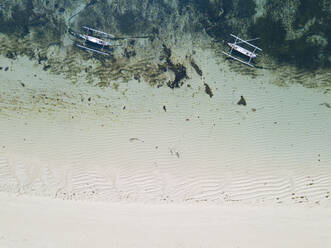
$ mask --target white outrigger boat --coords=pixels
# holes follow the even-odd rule
[[[249,40],[244,40],[232,34],[229,34],[236,39],[234,43],[227,43],[230,48],[230,49],[229,53],[223,52],[227,56],[249,66],[253,67],[255,66],[251,64],[252,60],[257,57],[257,55],[256,51],[261,51],[263,50],[256,46],[255,46],[247,41],[251,41],[259,39],[260,38],[257,38]],[[247,61],[245,61],[237,57],[236,57],[232,54],[233,50],[234,50],[248,57],[250,59]],[[250,47],[254,48],[253,51],[249,51],[249,50],[238,45],[238,44],[243,43],[249,46]]]
[[[79,47],[83,49],[101,54],[106,55],[110,55],[109,53],[105,51],[105,47],[106,49],[110,49],[112,47],[112,43],[96,37],[95,37],[89,34],[92,33],[96,33],[106,37],[106,38],[113,39],[115,38],[115,36],[101,31],[84,26],[82,27],[86,30],[86,34],[78,34],[78,37],[85,41],[81,44],[75,44]]]

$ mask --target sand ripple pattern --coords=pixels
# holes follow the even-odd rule
[[[243,165],[239,167],[236,163],[224,166],[216,163],[211,165],[200,163],[189,164],[173,156],[173,163],[160,159],[158,163],[150,161],[145,164],[137,164],[127,162],[117,166],[94,164],[42,164],[42,161],[34,160],[10,160],[2,156],[0,160],[0,191],[22,194],[34,194],[64,199],[90,200],[137,202],[159,202],[168,203],[172,202],[207,203],[219,204],[233,202],[265,204],[269,203],[288,204],[302,204],[306,203],[321,204],[329,202],[331,187],[331,169],[327,166],[322,166],[317,169],[309,166],[291,166],[279,168],[257,165],[248,169]]]
[[[185,86],[175,90],[153,87],[134,81],[121,84],[119,90],[114,92],[109,89],[60,87],[60,81],[54,81],[54,89],[45,87],[32,91],[32,85],[23,87],[16,81],[8,82],[0,98],[0,191],[22,194],[33,194],[65,199],[136,202],[222,204],[227,203],[288,204],[331,204],[331,131],[330,92],[329,88],[321,90],[306,89],[300,86],[284,88],[263,82],[267,77],[259,76],[255,78],[237,75],[225,68],[221,72],[218,63],[206,63],[211,59],[207,57],[202,60],[195,59],[203,71],[220,72],[205,74],[206,79],[194,78],[195,72],[188,72],[192,78],[189,88]],[[204,92],[203,79],[214,92],[212,99]],[[242,94],[247,101],[246,107],[236,104]],[[35,111],[28,113],[28,105]]]

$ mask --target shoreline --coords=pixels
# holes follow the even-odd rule
[[[331,103],[330,93],[323,89],[311,89],[296,85],[280,87],[273,84],[276,76],[267,71],[261,71],[254,77],[235,73],[228,63],[220,63],[207,52],[198,51],[195,60],[204,73],[201,79],[193,68],[187,70],[189,77],[181,88],[176,89],[151,87],[147,82],[134,80],[119,82],[117,87],[102,88],[82,82],[74,84],[63,76],[50,74],[24,57],[14,61],[0,57],[1,63],[10,65],[7,71],[0,70],[0,95],[0,220],[0,247],[7,247],[74,247],[109,246],[120,247],[219,247],[284,247],[305,246],[328,247],[331,242],[329,237],[331,197],[331,155],[328,149],[331,145],[331,109],[322,103]],[[241,96],[245,97],[246,105],[238,105]],[[206,93],[205,82],[212,92],[212,97]]]
[[[226,63],[220,66],[205,52],[200,52],[197,61],[205,73],[201,79],[192,67],[188,72],[189,78],[181,88],[172,90],[167,87],[153,87],[142,81],[133,80],[119,84],[118,88],[101,88],[81,83],[74,85],[59,75],[52,76],[25,58],[14,61],[8,71],[1,71],[2,75],[8,78],[2,85],[8,92],[1,95],[2,107],[0,124],[2,184],[1,188],[10,191],[54,196],[65,199],[82,199],[139,202],[207,202],[221,204],[236,202],[247,204],[323,205],[330,206],[331,168],[331,158],[328,152],[331,138],[329,110],[323,103],[329,102],[330,96],[320,89],[310,89],[297,85],[284,88],[273,85],[274,76],[266,71],[254,78],[233,73]],[[203,85],[207,82],[213,93],[212,97],[207,95]],[[242,95],[248,101],[245,107],[237,104]]]
[[[280,4],[275,1],[131,1],[44,1],[8,1],[0,6],[0,118],[0,248],[55,247],[184,248],[331,247],[331,84],[329,18],[331,13],[326,0],[316,2],[286,1]],[[230,32],[251,41],[263,50],[256,60],[256,69],[226,58],[223,53],[231,39]],[[76,45],[84,41],[76,36],[84,31],[84,25],[116,36],[115,40],[97,33],[86,33],[112,42],[108,57],[80,49]]]

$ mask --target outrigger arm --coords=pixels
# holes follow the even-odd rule
[[[109,54],[102,51],[101,51],[87,47],[88,46],[84,46],[77,44],[75,45],[79,47],[80,47],[80,48],[95,52],[101,54],[109,56]]]
[[[224,54],[233,59],[238,61],[251,67],[254,67],[254,65],[253,65],[248,62],[244,61],[233,56],[232,55],[225,52],[221,52]]]
[[[258,47],[250,43],[249,42],[242,39],[232,34],[229,34],[233,37],[237,39],[235,40],[240,40],[240,43],[245,43],[250,46],[260,51],[261,51],[263,50]]]
[[[248,62],[249,64],[251,62],[252,58],[252,56],[250,56],[250,58]],[[254,48],[253,53],[254,54],[256,53],[254,52],[258,49]]]

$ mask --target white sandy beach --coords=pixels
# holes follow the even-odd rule
[[[24,57],[14,61],[1,57],[0,66],[9,70],[0,69],[0,192],[0,247],[237,247],[331,247],[331,151],[331,91],[325,88],[312,89],[289,83],[289,87],[280,87],[274,84],[278,76],[267,70],[259,70],[256,77],[241,75],[231,70],[227,62],[218,63],[209,50],[197,52],[194,58],[204,73],[202,80],[190,66],[186,84],[178,89],[152,87],[142,81],[119,82],[119,89],[94,87],[80,81],[75,85],[60,75],[52,75]],[[212,99],[204,91],[204,81],[213,91]],[[242,107],[237,104],[242,94],[248,104]]]
[[[8,196],[1,194],[0,199],[0,215],[1,219],[0,230],[0,247],[83,247],[193,247],[255,247],[259,248],[268,247],[329,247],[331,241],[330,232],[331,226],[330,222],[331,214],[329,208],[267,207],[212,206],[172,205],[97,203],[53,200],[45,198]]]

